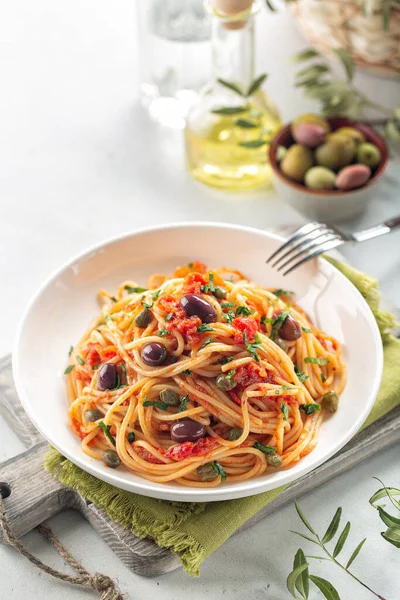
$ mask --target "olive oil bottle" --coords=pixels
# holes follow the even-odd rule
[[[220,188],[234,190],[259,188],[270,184],[271,172],[268,162],[268,145],[281,125],[278,111],[262,90],[266,75],[254,75],[254,19],[259,9],[259,3],[246,0],[209,0],[204,3],[212,19],[213,80],[202,90],[198,100],[189,111],[185,132],[186,154],[188,168],[194,177],[205,184]],[[235,5],[236,12],[221,12],[220,7]],[[236,11],[244,5],[244,10]]]

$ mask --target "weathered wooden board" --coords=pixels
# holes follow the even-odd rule
[[[12,494],[6,501],[7,514],[12,528],[19,537],[23,535],[51,516],[67,508],[75,508],[89,521],[99,534],[129,568],[136,573],[146,576],[156,576],[180,567],[180,561],[174,554],[165,549],[160,549],[152,540],[141,539],[116,524],[102,511],[75,492],[54,480],[43,468],[43,458],[47,448],[47,444],[28,419],[19,401],[13,384],[10,358],[6,357],[0,360],[0,412],[9,425],[28,448],[25,452],[0,465],[0,481],[6,482],[11,486]],[[309,492],[378,452],[400,441],[400,406],[359,434],[334,457],[292,485],[271,503],[260,511],[236,532],[236,534],[256,523],[289,502]]]

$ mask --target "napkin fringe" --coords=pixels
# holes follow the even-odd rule
[[[178,554],[185,570],[192,576],[199,576],[201,564],[207,555],[205,549],[193,538],[186,533],[179,532],[176,528],[185,520],[204,511],[206,503],[173,502],[169,503],[174,507],[173,514],[168,522],[155,518],[154,514],[143,512],[132,500],[133,494],[116,488],[109,484],[98,479],[82,470],[60,454],[56,449],[50,448],[44,459],[44,465],[46,469],[52,476],[65,485],[72,488],[105,512],[114,521],[137,536],[143,538],[151,538],[161,547],[165,547]]]

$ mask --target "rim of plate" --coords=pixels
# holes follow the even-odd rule
[[[254,227],[228,223],[200,221],[183,221],[160,225],[143,227],[114,236],[92,246],[70,259],[48,277],[29,301],[19,321],[12,352],[12,370],[17,393],[24,409],[32,422],[46,440],[64,456],[83,470],[102,480],[107,482],[120,489],[143,495],[166,500],[203,502],[208,501],[218,501],[246,497],[280,487],[306,474],[325,462],[336,453],[355,435],[367,418],[373,406],[379,390],[383,371],[383,347],[379,329],[369,305],[355,286],[332,263],[327,263],[337,276],[345,280],[368,316],[368,320],[373,334],[376,352],[377,366],[370,390],[369,402],[365,404],[358,418],[340,439],[339,443],[313,462],[312,466],[302,466],[301,462],[297,464],[295,478],[291,468],[276,472],[272,486],[268,477],[259,477],[233,484],[228,487],[210,488],[199,488],[179,486],[164,493],[150,481],[145,479],[132,482],[119,478],[117,471],[103,469],[96,462],[86,464],[81,457],[81,449],[76,453],[70,452],[61,446],[51,432],[42,430],[29,397],[24,389],[19,358],[19,347],[25,324],[37,300],[50,284],[75,263],[98,251],[119,241],[146,233],[172,229],[197,228],[229,229],[267,237],[280,241],[285,240],[281,235]],[[316,258],[317,264],[321,264],[321,258]]]

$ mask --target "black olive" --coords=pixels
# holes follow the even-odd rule
[[[104,391],[108,389],[113,389],[117,386],[118,382],[118,373],[117,366],[112,363],[106,363],[100,368],[97,382],[97,386],[99,390]]]
[[[180,303],[181,306],[188,316],[198,316],[202,322],[207,323],[215,322],[217,319],[217,314],[214,308],[210,303],[205,300],[200,296],[195,294],[186,294],[181,298]]]
[[[144,345],[141,351],[141,356],[143,360],[147,365],[152,366],[158,366],[162,365],[165,361],[167,357],[167,353],[166,349],[164,345],[158,342],[149,342],[148,344]]]
[[[283,340],[290,341],[294,341],[300,338],[302,334],[301,326],[297,320],[290,315],[289,314],[285,321],[279,330],[279,335]]]
[[[179,421],[173,424],[170,431],[171,437],[175,442],[183,442],[190,441],[194,442],[201,438],[205,436],[205,427],[200,423],[191,419],[187,418]]]

